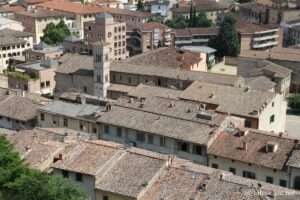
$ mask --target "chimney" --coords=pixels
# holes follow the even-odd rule
[[[243,141],[243,149],[246,150],[247,150],[247,142],[245,141]]]
[[[225,173],[221,173],[220,176],[220,180],[224,180],[225,176]]]
[[[140,103],[139,107],[142,108],[144,107],[144,104],[143,99],[140,99]]]

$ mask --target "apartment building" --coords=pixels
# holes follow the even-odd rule
[[[41,40],[42,35],[43,37],[43,30],[45,29],[46,25],[52,22],[52,23],[57,24],[62,20],[66,21],[66,13],[48,9],[37,8],[33,8],[28,10],[18,12],[17,11],[15,15],[17,20],[22,23],[22,24],[25,28],[25,31],[29,32],[34,34],[34,43],[39,43]]]
[[[246,23],[245,21],[241,20],[238,23],[240,37],[241,51],[252,49],[253,50],[266,50],[270,49],[274,47],[281,47],[283,43],[283,29],[280,27],[268,24],[269,25],[259,25],[251,23]]]
[[[205,0],[200,0],[202,1],[197,1],[193,6],[196,12],[196,16],[197,15],[201,12],[203,12],[206,14],[207,18],[212,20],[213,24],[216,24],[216,22],[218,14],[220,14],[227,13],[229,10],[229,6],[216,2]],[[186,7],[173,8],[172,11],[172,17],[175,18],[178,16],[182,15],[183,16],[187,19],[189,19],[190,15],[190,6],[186,6]]]
[[[179,99],[189,100],[203,103],[209,108],[220,113],[228,113],[231,115],[241,117],[245,119],[245,127],[248,127],[276,133],[285,131],[285,125],[281,122],[285,121],[286,115],[286,103],[284,100],[282,95],[272,92],[260,91],[245,87],[246,88],[207,83],[195,81],[180,95]]]
[[[80,39],[84,39],[84,22],[91,21],[95,20],[96,15],[104,11],[104,7],[103,9],[99,7],[84,4],[74,3],[76,2],[58,1],[53,0],[55,1],[49,1],[36,5],[39,7],[45,8],[47,9],[65,13],[66,18],[64,19],[71,33],[72,34],[76,36]]]
[[[6,70],[9,65],[9,59],[16,56],[22,56],[24,53],[25,49],[31,48],[33,44],[32,45],[32,40],[33,38],[31,33],[25,32],[17,32],[4,29],[6,30],[0,31],[0,47],[1,51],[0,56],[0,72],[2,72]]]
[[[21,22],[13,20],[8,18],[2,17],[0,17],[0,30],[7,29],[11,29],[17,31],[23,31],[24,29],[24,28]]]
[[[149,22],[147,23],[142,23],[134,25],[127,25],[128,28],[126,33],[127,45],[128,48],[130,52],[130,55],[134,55],[150,51],[159,47],[167,47],[171,45],[171,29],[164,25],[160,23],[156,22]]]
[[[300,26],[298,25],[299,26],[295,26],[291,27],[288,31],[289,43],[291,45],[296,45],[300,43]]]
[[[26,9],[21,6],[3,6],[1,7],[0,8],[0,16],[9,18],[13,18],[15,16],[15,12],[22,11]]]
[[[236,175],[258,180],[284,187],[295,188],[299,183],[292,185],[290,181],[290,170],[286,165],[287,160],[289,160],[290,154],[298,144],[294,139],[276,135],[272,133],[257,131],[259,130],[252,130],[242,129],[240,130],[232,130],[221,133],[219,137],[210,147],[207,152],[209,162],[209,166],[219,169],[229,171]]]
[[[56,84],[54,78],[56,69],[58,65],[57,61],[50,58],[46,59],[46,60],[29,63],[18,65],[14,67],[13,72],[8,72],[8,84],[10,88],[17,89],[21,89],[27,92],[33,93],[37,93],[47,95],[45,94],[52,95]]]
[[[291,78],[292,70],[280,65],[274,63],[269,61],[243,57],[239,57],[237,74],[245,77],[246,82],[246,86],[249,86],[250,88],[265,91],[270,91],[275,92],[281,94],[285,97],[288,96],[291,84]]]
[[[172,3],[169,1],[160,0],[156,0],[154,1],[150,1],[146,3],[149,4],[149,9],[152,14],[156,15],[155,19],[156,18],[159,21],[163,22],[168,18],[170,17],[170,9],[173,3]]]
[[[257,51],[245,51],[240,54],[240,58],[246,58],[243,60],[267,60],[271,62],[282,66],[291,70],[292,70],[291,79],[292,80],[287,79],[286,78],[284,82],[288,83],[290,82],[290,90],[291,92],[295,92],[300,91],[300,87],[299,76],[300,73],[299,62],[300,51],[298,49],[280,48],[273,48],[267,52]]]
[[[285,188],[259,180],[255,180],[238,176],[233,173],[196,164],[186,160],[180,159],[172,155],[160,154],[137,148],[111,142],[100,140],[91,140],[88,134],[81,132],[76,132],[68,129],[50,128],[36,128],[33,130],[27,130],[18,132],[14,132],[4,129],[0,129],[14,145],[15,150],[21,154],[25,161],[31,168],[38,169],[45,171],[52,170],[53,174],[67,178],[83,187],[90,199],[96,200],[100,199],[133,200],[140,200],[151,199],[158,200],[162,198],[167,199],[185,198],[202,199],[209,196],[211,198],[239,198],[248,197],[255,198],[257,190],[267,194],[259,196],[271,197],[274,192],[277,198],[284,199],[298,199],[299,195],[298,191]],[[278,154],[282,155],[278,146],[273,154]],[[285,155],[279,158],[275,158],[278,163],[284,159]],[[272,154],[270,151],[263,154]],[[293,160],[294,164],[298,160]],[[297,153],[297,149],[293,152]],[[266,155],[259,155],[262,157]]]
[[[207,161],[205,152],[219,132],[227,124],[231,122],[241,125],[244,123],[242,119],[232,118],[225,115],[219,114],[200,108],[198,103],[189,102],[160,97],[148,97],[143,100],[135,98],[122,97],[106,112],[97,120],[100,125],[100,130],[99,139],[114,141],[123,144],[123,143],[158,152],[168,154],[174,154],[182,158],[206,165]],[[176,123],[177,129],[171,128]],[[133,124],[133,119],[135,119]]]
[[[211,28],[196,28],[176,29],[172,29],[171,36],[172,34],[172,45],[176,47],[187,46],[193,45],[196,46],[207,46],[210,38],[217,36],[219,29],[210,27]]]
[[[266,6],[256,2],[246,2],[248,3],[243,3],[239,4],[239,11],[238,9],[239,14],[245,17],[246,17],[246,19],[254,23],[259,24],[267,24],[268,22],[267,8]]]
[[[88,133],[97,138],[99,133],[99,129],[97,123],[96,124],[97,116],[105,110],[105,107],[91,104],[86,104],[84,97],[78,97],[80,101],[80,104],[72,102],[58,101],[53,102],[55,103],[48,104],[43,106],[38,109],[38,125],[41,127],[45,127],[56,128],[56,127],[72,129],[73,130],[80,131]]]
[[[49,58],[53,59],[57,59],[61,57],[63,54],[63,50],[62,46],[51,46],[41,41],[41,42],[33,46],[33,48],[27,49],[24,52],[24,54],[26,61],[33,62],[33,61],[44,60]]]
[[[120,1],[116,0],[97,0],[93,1],[93,4],[97,6],[102,7],[117,8],[124,9],[124,3]]]
[[[109,54],[109,58],[113,60],[122,60],[128,58],[128,53],[126,49],[126,23],[122,22],[116,22],[113,17],[109,13],[104,12],[97,15],[95,21],[85,22],[84,25],[84,38],[83,40],[68,38],[64,41],[63,46],[66,52],[79,53],[84,53],[92,55],[93,51],[92,44],[100,40],[104,41],[109,43],[111,50]]]
[[[123,86],[119,88],[122,89],[126,88],[129,89],[138,85],[141,83],[153,82],[153,84],[164,87],[170,87],[184,89],[188,87],[193,81],[197,80],[214,83],[221,84],[239,86],[239,85],[243,86],[244,82],[243,78],[238,76],[218,74],[198,71],[183,70],[160,66],[142,65],[123,62],[111,63],[109,68],[110,72],[110,83],[113,85]],[[94,68],[92,56],[82,55],[67,54],[62,56],[59,62],[61,63],[56,72],[56,86],[61,93],[70,91],[70,88],[76,88],[87,94],[94,95],[94,89],[93,74]]]
[[[27,97],[18,95],[11,94],[10,95],[8,90],[1,90],[0,93],[1,100],[0,103],[0,127],[13,130],[32,129],[36,126],[37,122],[37,110],[40,105],[37,101]]]
[[[148,12],[144,12],[131,10],[125,9],[111,8],[107,8],[106,11],[113,16],[115,21],[122,22],[126,22],[127,24],[131,24],[146,23],[150,17],[154,16],[154,15]]]
[[[84,141],[92,139],[89,134],[86,133],[63,128],[43,128],[37,127],[32,130],[8,131],[6,129],[0,128],[1,134],[4,134],[9,141],[13,144],[15,151],[19,153],[22,158],[23,162],[32,169],[35,169],[47,172],[50,168],[50,166],[55,158],[63,149],[67,147],[68,143],[73,142],[80,141]]]

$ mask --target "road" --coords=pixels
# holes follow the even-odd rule
[[[287,114],[286,119],[286,130],[289,135],[295,137],[299,137],[300,139],[300,116]]]

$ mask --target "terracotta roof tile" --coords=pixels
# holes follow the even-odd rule
[[[37,6],[47,8],[56,10],[61,11],[63,11],[71,13],[86,14],[94,14],[98,13],[103,12],[106,10],[103,8],[81,4],[70,2],[63,1],[59,0],[54,0],[52,1],[48,1],[37,5]]]

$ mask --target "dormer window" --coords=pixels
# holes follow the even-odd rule
[[[278,145],[277,143],[271,142],[267,142],[266,147],[266,152],[270,152],[275,153],[277,151]]]

